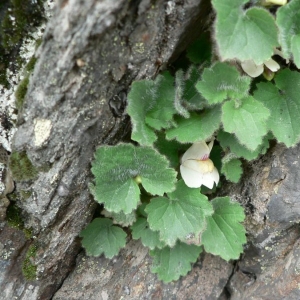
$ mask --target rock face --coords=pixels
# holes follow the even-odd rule
[[[143,247],[137,242],[130,241],[117,257],[110,261],[103,258],[87,258],[80,250],[79,233],[92,218],[96,208],[87,186],[91,178],[89,168],[96,146],[102,144],[113,144],[121,140],[130,131],[130,123],[124,111],[125,105],[123,96],[128,90],[133,80],[154,76],[179,55],[203,28],[208,20],[210,10],[209,1],[199,0],[175,1],[77,0],[59,0],[56,5],[53,17],[48,25],[43,42],[37,53],[38,59],[18,121],[19,127],[14,139],[11,157],[22,157],[25,166],[16,181],[17,190],[22,197],[16,202],[22,211],[26,228],[33,230],[29,238],[23,231],[11,228],[4,222],[0,223],[0,281],[1,299],[132,299],[283,299],[299,299],[299,232],[298,225],[300,213],[299,196],[299,146],[291,149],[276,145],[263,157],[247,167],[243,181],[238,185],[224,187],[223,191],[243,204],[247,213],[246,225],[249,242],[245,249],[245,253],[237,263],[229,263],[207,254],[201,256],[190,273],[176,283],[162,284],[149,270],[150,259]],[[30,276],[24,279],[24,269]]]

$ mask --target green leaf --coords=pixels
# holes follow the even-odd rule
[[[265,9],[256,7],[252,7],[246,10],[243,10],[243,5],[249,1],[247,0],[212,0],[212,4],[216,11],[215,37],[218,45],[219,54],[222,60],[239,59],[237,60],[243,61],[252,59],[258,65],[269,59],[273,54],[273,49],[278,46],[277,35],[277,28],[273,16]]]
[[[101,213],[102,214],[107,218],[112,218],[114,224],[117,224],[122,226],[125,227],[132,225],[136,220],[136,212],[134,211],[128,214],[123,213],[122,211],[118,213],[112,212],[110,212],[104,209]]]
[[[291,46],[291,50],[293,55],[293,60],[298,69],[299,67],[300,69],[300,33],[292,38]]]
[[[300,0],[294,0],[279,8],[276,13],[276,21],[279,28],[279,40],[281,45],[281,49],[283,53],[286,58],[293,58],[297,68],[300,68],[300,57],[299,53],[300,43]]]
[[[243,172],[243,170],[241,166],[241,161],[238,159],[234,158],[229,160],[224,159],[223,161],[222,172],[225,176],[227,180],[232,181],[230,182],[238,183]]]
[[[183,69],[182,71],[181,69],[176,72],[175,81],[175,87],[176,85],[175,92],[175,96],[174,105],[177,112],[177,113],[185,118],[188,118],[190,115],[188,111],[184,106],[182,96],[183,98],[184,89],[183,91],[184,77]]]
[[[211,60],[211,53],[212,53],[210,37],[209,34],[206,33],[201,35],[199,39],[194,42],[187,50],[187,56],[190,61],[194,64],[200,64]]]
[[[261,154],[265,154],[268,148],[269,148],[268,135],[263,138],[263,142],[262,143],[255,151],[251,151],[244,146],[239,143],[236,137],[232,134],[223,131],[219,131],[217,138],[217,139],[220,143],[223,149],[229,148],[232,153],[233,153],[238,157],[242,157],[248,160],[252,160],[256,158]]]
[[[156,139],[156,135],[153,130],[153,128],[159,130],[162,128],[167,128],[171,126],[173,116],[176,112],[173,104],[175,95],[175,90],[173,84],[174,79],[169,73],[165,73],[162,75],[158,75],[155,81],[144,80],[133,82],[131,89],[128,95],[128,101],[127,112],[131,118],[132,124],[133,125],[131,138],[141,144],[151,146]]]
[[[110,219],[100,218],[96,218],[83,230],[81,232],[79,236],[83,238],[82,242],[82,246],[86,249],[86,254],[93,256],[99,256],[102,254],[104,254],[106,258],[111,258],[116,255],[117,255],[120,249],[125,246],[126,242],[126,234],[121,228],[112,225],[112,221]]]
[[[172,123],[173,116],[176,112],[174,105],[175,92],[174,85],[174,78],[167,72],[157,76],[155,80],[155,90],[156,95],[154,99],[152,99],[152,107],[147,111],[146,116],[146,123],[153,128],[157,130],[170,127]],[[143,103],[139,102],[140,106]]]
[[[184,243],[179,242],[172,248],[166,247],[160,250],[159,249],[151,250],[150,254],[153,258],[153,265],[151,271],[158,274],[158,278],[166,283],[171,281],[178,280],[180,276],[186,275],[191,269],[191,263],[197,262],[196,261],[202,251],[201,247],[193,245],[188,245]]]
[[[247,76],[240,76],[240,75],[236,68],[225,63],[218,62],[210,68],[206,68],[203,73],[202,78],[196,85],[197,90],[206,98],[209,104],[214,104],[223,102],[224,100],[232,98],[233,99],[237,98],[240,99],[248,95],[248,92],[250,85],[251,78]]]
[[[199,189],[189,189],[181,179],[177,184],[175,191],[167,194],[169,198],[163,197],[154,198],[147,206],[145,210],[148,214],[148,221],[150,228],[154,231],[159,231],[160,239],[161,240],[171,247],[173,247],[178,239],[182,241],[186,241],[190,235],[197,235],[204,230],[206,223],[206,217],[212,214],[212,207],[206,196],[200,194]]]
[[[193,113],[190,118],[186,119],[179,117],[176,118],[177,127],[171,128],[166,131],[166,138],[170,140],[175,138],[177,140],[182,143],[192,143],[198,141],[205,140],[211,137],[215,131],[219,128],[221,121],[221,110],[219,106],[215,106],[207,109],[200,114]]]
[[[201,76],[201,74],[199,70],[195,65],[191,65],[189,69],[187,71],[185,75],[185,79],[183,83],[183,91],[182,100],[184,105],[190,110],[198,110],[203,109],[206,104],[206,101],[200,94],[195,87],[196,81],[197,83]]]
[[[179,158],[181,153],[182,153],[187,149],[186,145],[181,144],[175,140],[166,140],[163,134],[158,134],[158,138],[154,145],[157,150],[168,158],[171,167],[176,168],[178,167],[180,163]]]
[[[249,150],[254,151],[262,142],[264,136],[267,132],[266,122],[270,115],[269,110],[260,102],[250,96],[241,100],[242,103],[238,106],[234,100],[229,101],[224,104],[222,108],[223,111],[222,120],[225,131],[235,134],[241,144],[245,145]]]
[[[214,208],[214,214],[207,218],[207,227],[202,236],[202,242],[206,251],[215,255],[218,255],[227,261],[231,259],[238,259],[240,254],[244,251],[242,245],[246,243],[245,229],[241,223],[245,217],[242,207],[237,203],[231,202],[229,197],[214,198],[211,202]]]
[[[142,244],[152,250],[155,248],[163,248],[166,244],[159,240],[159,232],[157,231],[152,231],[149,227],[148,223],[146,219],[141,217],[142,218],[138,218],[136,222],[132,225],[131,230],[132,228],[132,238],[135,239],[141,239]]]
[[[137,183],[141,181],[146,191],[154,195],[162,195],[166,192],[170,192],[175,188],[176,172],[172,169],[168,167],[169,163],[165,158],[152,148],[146,147],[136,147],[131,144],[120,144],[116,146],[103,146],[98,148],[95,153],[95,159],[92,163],[92,172],[95,177],[95,186],[91,185],[91,190],[96,200],[100,203],[104,203],[106,210],[117,213],[122,211],[126,214],[131,213],[136,208],[140,198],[140,191]]]
[[[299,124],[300,106],[300,99],[299,95],[300,91],[300,73],[286,69],[277,73],[275,80],[275,86],[271,83],[260,83],[257,85],[257,89],[254,93],[254,97],[265,105],[270,111],[271,115],[267,123],[268,129],[271,130],[278,141],[283,143],[288,147],[295,145],[300,139],[300,128]]]

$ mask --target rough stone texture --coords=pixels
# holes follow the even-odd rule
[[[300,172],[300,144],[294,148],[288,149],[281,145],[276,145],[267,155],[253,164],[248,170],[247,175],[242,183],[232,190],[231,194],[244,203],[247,212],[246,227],[248,234],[248,243],[243,256],[237,265],[237,269],[227,286],[231,294],[231,299],[300,299],[300,277],[299,242],[300,232],[298,223],[300,218],[300,204],[299,200],[300,192],[299,184]]]
[[[124,105],[115,101],[121,93],[127,92],[132,80],[148,77],[153,77],[181,52],[200,33],[209,13],[209,1],[196,0],[172,2],[143,0],[139,1],[112,0],[62,0],[57,1],[53,16],[46,29],[43,42],[36,54],[38,60],[32,75],[23,107],[19,113],[18,122],[19,126],[13,140],[12,151],[26,151],[28,157],[39,172],[35,180],[17,181],[17,191],[31,192],[30,197],[21,199],[16,203],[22,210],[26,227],[32,229],[38,249],[32,263],[37,266],[37,280],[33,282],[26,282],[20,273],[20,264],[13,264],[5,273],[0,289],[7,299],[50,299],[72,267],[80,247],[78,234],[92,217],[95,205],[88,191],[87,183],[91,180],[89,168],[96,146],[105,143],[113,144],[120,140],[130,129],[128,117],[123,113]],[[8,229],[5,225],[2,229],[4,237]],[[33,241],[29,240],[23,243],[28,247]],[[2,240],[5,245],[11,241]],[[31,296],[27,296],[30,290]]]
[[[104,257],[96,258],[87,257],[82,254],[78,256],[76,269],[68,276],[61,288],[54,296],[53,300],[74,299],[90,300],[123,299],[137,300],[144,299],[193,299],[197,300],[206,299],[218,299],[223,290],[232,271],[232,265],[219,258],[207,254],[201,257],[195,264],[188,276],[174,283],[165,284],[157,280],[156,276],[150,272],[151,259],[148,255],[148,250],[142,246],[140,242],[130,241],[117,257],[111,260],[105,259]]]
[[[273,147],[265,156],[246,166],[244,179],[237,185],[223,186],[221,193],[231,196],[244,205],[247,215],[245,223],[248,234],[248,243],[245,247],[245,253],[236,264],[232,275],[233,265],[207,254],[200,257],[188,276],[173,284],[163,284],[149,271],[150,259],[145,250],[138,242],[130,242],[113,261],[102,258],[86,258],[80,251],[79,233],[93,215],[95,207],[86,185],[91,179],[89,169],[95,147],[104,143],[114,144],[125,136],[130,128],[128,119],[123,112],[124,102],[117,102],[128,89],[134,79],[153,77],[181,52],[208,21],[209,1],[192,0],[186,1],[112,0],[62,0],[58,2],[52,19],[48,25],[43,43],[38,52],[39,59],[31,79],[24,106],[18,118],[19,127],[12,146],[13,151],[25,151],[39,172],[37,179],[16,182],[18,191],[32,191],[31,197],[16,202],[22,209],[26,226],[33,229],[32,239],[26,239],[22,231],[8,227],[5,223],[0,223],[0,289],[2,299],[88,299],[191,299],[300,299],[299,288],[299,218],[300,214],[299,195],[299,146],[289,150],[279,145]],[[32,263],[37,266],[36,280],[27,281],[22,277],[21,266],[28,249],[33,244],[38,246],[36,256],[31,258]],[[5,214],[6,204],[1,209]],[[45,135],[40,131],[46,127]]]

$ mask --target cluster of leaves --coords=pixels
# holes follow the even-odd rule
[[[216,13],[214,36],[219,60],[212,61],[206,51],[196,51],[204,45],[202,40],[195,43],[187,53],[192,65],[185,71],[179,70],[173,74],[166,72],[151,80],[134,81],[128,96],[127,112],[131,118],[133,127],[131,139],[140,145],[122,144],[115,146],[103,146],[97,149],[92,167],[95,181],[90,187],[96,201],[104,204],[106,218],[97,218],[81,232],[82,243],[89,255],[112,257],[126,244],[126,232],[118,226],[130,226],[133,239],[140,239],[144,246],[148,247],[153,260],[152,270],[165,282],[176,280],[187,273],[203,249],[226,260],[237,259],[243,250],[242,246],[246,241],[244,228],[241,223],[245,217],[242,207],[228,197],[216,198],[209,201],[203,190],[187,187],[176,171],[180,164],[180,156],[191,143],[216,138],[220,146],[213,149],[211,157],[219,171],[229,180],[235,183],[239,181],[242,173],[242,160],[252,160],[265,153],[269,146],[269,139],[275,139],[289,147],[300,141],[300,128],[297,124],[300,107],[300,75],[296,67],[300,66],[300,0],[294,0],[276,10],[276,17],[265,8],[254,5],[244,9],[247,0],[211,0]],[[281,70],[275,74],[254,80],[243,73],[239,66],[240,62],[251,60],[258,65],[270,59],[276,47],[281,47],[284,57],[295,63],[289,67],[281,60]]]

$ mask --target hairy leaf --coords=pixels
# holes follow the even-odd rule
[[[211,202],[214,208],[214,214],[207,218],[208,221],[206,230],[202,233],[202,242],[206,251],[215,255],[218,255],[227,261],[231,259],[238,259],[240,254],[244,251],[242,245],[246,243],[245,229],[241,223],[245,217],[242,207],[237,203],[231,202],[229,197],[214,198]]]
[[[112,221],[110,219],[102,218],[96,218],[83,230],[81,231],[80,235],[83,239],[82,244],[86,251],[88,255],[95,256],[99,256],[103,254],[108,258],[112,258],[113,256],[117,255],[120,249],[125,246],[126,242],[126,234],[121,228],[112,225]]]
[[[148,80],[144,80],[133,82],[131,89],[128,95],[128,101],[127,112],[131,118],[132,124],[133,125],[131,138],[141,144],[151,146],[156,139],[156,135],[152,129],[158,129],[171,127],[173,115],[176,111],[173,104],[175,95],[175,90],[173,85],[174,79],[169,73],[164,73],[163,75],[159,75],[154,81]]]
[[[277,28],[273,16],[265,9],[257,7],[252,7],[243,11],[243,7],[249,0],[212,0],[213,7],[215,8],[217,14],[215,28],[215,35],[220,56],[221,56],[222,60],[237,59],[243,61],[252,59],[257,64],[261,64],[273,55],[273,49],[278,46],[277,35]]]
[[[300,106],[300,100],[299,96],[300,90],[300,73],[286,69],[279,72],[275,78],[275,86],[271,83],[260,83],[257,85],[257,89],[254,93],[254,97],[266,106],[271,111],[271,115],[267,123],[268,129],[271,130],[278,141],[283,143],[288,147],[295,145],[300,139],[300,128],[299,124]]]
[[[182,143],[192,143],[198,141],[205,140],[211,137],[215,131],[219,128],[221,121],[221,111],[220,106],[216,106],[207,109],[200,114],[192,113],[189,119],[185,119],[181,117],[177,117],[175,120],[177,124],[177,127],[171,128],[166,131],[166,138],[170,140],[175,138],[178,141]]]
[[[100,203],[104,203],[106,210],[118,213],[122,211],[126,214],[131,213],[136,208],[139,201],[140,189],[139,191],[138,182],[141,182],[146,191],[154,195],[162,195],[166,192],[170,192],[175,188],[176,172],[172,169],[168,167],[169,163],[165,158],[152,148],[146,147],[136,147],[130,144],[120,144],[116,146],[102,146],[97,149],[95,155],[95,159],[92,164],[92,172],[95,177],[95,186],[91,185],[91,190],[96,200]]]
[[[206,68],[203,73],[202,78],[196,85],[197,90],[206,98],[209,104],[213,104],[220,103],[227,99],[236,98],[240,99],[248,95],[249,88],[251,79],[247,76],[240,76],[240,75],[236,68],[225,63],[218,62],[210,68]]]
[[[293,0],[278,9],[276,15],[277,16],[276,21],[279,28],[279,38],[281,45],[281,49],[283,53],[286,58],[293,58],[295,63],[298,68],[300,68],[300,57],[299,53],[300,47],[300,0]]]
[[[102,214],[107,218],[112,218],[113,223],[116,224],[126,227],[132,225],[136,220],[136,212],[134,211],[128,214],[126,214],[123,212],[122,211],[118,213],[112,212],[110,212],[104,209],[101,213]]]
[[[222,120],[225,131],[235,134],[241,144],[245,145],[248,149],[252,151],[256,150],[259,145],[262,144],[263,137],[267,134],[267,129],[266,122],[270,115],[269,110],[260,102],[250,96],[241,100],[242,104],[236,106],[236,102],[233,100],[225,103],[222,108],[223,111]]]
[[[158,274],[158,278],[164,282],[168,282],[178,280],[180,276],[186,275],[191,269],[191,263],[197,262],[196,261],[202,251],[202,247],[197,246],[193,245],[188,245],[184,243],[178,242],[173,248],[167,247],[160,249],[151,250],[150,254],[153,258],[153,265],[151,271]]]
[[[154,198],[146,207],[145,211],[148,213],[148,221],[150,228],[154,231],[159,231],[160,239],[172,248],[178,239],[184,242],[191,234],[195,236],[204,230],[206,223],[206,217],[212,214],[212,207],[206,196],[200,194],[199,189],[192,189],[187,187],[181,179],[177,184],[175,192],[168,193],[169,198],[163,197]]]
[[[150,229],[146,218],[139,217],[137,220],[131,227],[132,231],[132,238],[135,239],[141,239],[142,244],[152,250],[155,248],[159,248],[160,249],[164,247],[165,245],[166,244],[159,240],[159,232],[157,231],[153,231]]]
[[[241,161],[238,159],[234,158],[229,160],[224,159],[223,162],[222,168],[222,172],[225,176],[227,180],[232,181],[230,182],[238,183],[243,172],[243,170],[241,166]]]
[[[263,141],[261,145],[257,147],[256,151],[251,151],[244,146],[239,143],[236,137],[232,134],[222,131],[221,130],[218,134],[217,139],[220,143],[223,149],[229,148],[232,153],[233,153],[238,157],[242,157],[248,160],[252,160],[256,158],[261,154],[265,154],[268,148],[269,148],[268,135],[263,138]]]

